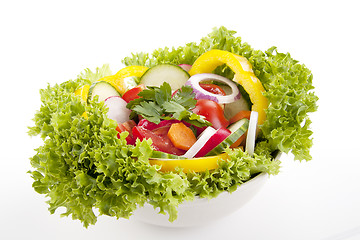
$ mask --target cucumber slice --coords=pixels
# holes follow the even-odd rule
[[[249,126],[249,120],[246,118],[244,118],[230,125],[228,128],[232,133],[234,133],[239,129],[244,129],[244,126],[246,132]],[[244,125],[245,123],[245,126]]]
[[[132,76],[124,78],[124,83],[126,90],[129,90],[137,86],[138,84],[139,86],[140,78],[135,76]]]
[[[161,64],[153,67],[147,70],[142,77],[141,76],[140,82],[146,86],[154,86],[159,87],[165,82],[169,83],[171,87],[172,90],[174,91],[180,88],[185,85],[186,81],[190,78],[190,75],[184,70],[180,67],[175,65],[169,64]]]
[[[241,98],[231,103],[227,104],[225,104],[224,109],[224,114],[225,118],[230,119],[234,116],[240,111],[245,110],[250,110],[250,108],[246,100],[242,97]]]
[[[249,126],[249,120],[245,118],[244,118],[231,125],[228,129],[232,132],[230,135],[217,146],[209,152],[206,156],[218,155],[224,152],[226,148],[230,146],[238,140],[247,130]]]
[[[95,96],[98,96],[98,101],[105,101],[108,97],[115,96],[120,96],[119,92],[109,83],[105,81],[99,81],[95,82],[90,86],[88,98],[89,100],[93,100]]]
[[[241,97],[241,98],[231,103],[225,104],[224,109],[224,114],[225,118],[230,119],[240,111],[243,110],[250,110],[251,108],[251,104],[250,99],[248,102],[249,97],[245,94],[248,94],[243,92],[245,91],[240,88],[242,87],[238,85],[240,91],[242,96]],[[232,93],[231,88],[227,86],[221,86],[227,95]],[[249,103],[250,101],[250,105]]]
[[[163,152],[159,151],[153,151],[152,156],[151,154],[151,159],[159,159],[163,160],[178,159],[186,159],[185,157],[181,156],[179,156]]]

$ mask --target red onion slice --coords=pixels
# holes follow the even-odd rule
[[[187,82],[184,84],[192,87],[195,94],[195,98],[198,99],[208,99],[216,102],[220,104],[224,104],[231,103],[239,99],[240,99],[241,95],[239,90],[235,83],[231,80],[219,75],[210,73],[201,73],[203,74],[198,74],[191,76]],[[199,84],[201,81],[205,81],[206,80],[211,80],[219,82],[224,83],[230,87],[232,91],[233,92],[229,95],[223,96],[211,93],[202,88]]]

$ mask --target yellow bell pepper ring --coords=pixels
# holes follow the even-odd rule
[[[81,96],[81,98],[85,103],[87,100],[90,87],[90,85],[85,85],[81,87],[75,91],[75,95],[77,96]]]
[[[219,160],[223,160],[225,161],[229,160],[229,155],[228,157],[227,153],[225,153],[215,156],[204,157],[188,159],[149,159],[149,163],[152,165],[160,165],[161,167],[160,171],[164,172],[173,171],[178,167],[184,169],[182,170],[186,173],[193,171],[194,172],[203,172],[207,170],[212,170],[218,168],[218,162]]]
[[[148,69],[148,67],[142,66],[130,66],[123,68],[113,75],[105,77],[99,80],[105,81],[109,83],[122,95],[128,90],[129,90],[126,84],[125,78],[130,77],[141,77]]]
[[[191,76],[196,74],[205,73],[210,73],[214,71],[217,67],[225,64],[235,73],[233,81],[239,83],[249,95],[250,99],[253,104],[252,107],[252,111],[258,112],[258,125],[262,125],[266,118],[265,108],[266,110],[268,106],[268,102],[266,98],[263,94],[265,90],[261,82],[255,75],[253,71],[250,62],[246,58],[236,54],[221,50],[213,49],[203,54],[198,58],[197,58],[189,72]]]

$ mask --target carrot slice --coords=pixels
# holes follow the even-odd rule
[[[248,118],[246,119],[250,120],[250,117],[251,111],[243,110],[241,111],[240,111],[229,120],[230,125],[231,124],[236,122],[244,118]]]
[[[168,136],[171,141],[175,147],[183,150],[187,150],[196,142],[196,138],[193,132],[190,128],[186,126],[182,123],[174,123],[176,124],[172,124],[168,132]]]

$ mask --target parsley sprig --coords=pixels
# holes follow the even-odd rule
[[[159,87],[149,86],[138,94],[142,98],[135,99],[127,104],[127,107],[132,110],[130,117],[132,119],[136,118],[137,115],[140,115],[146,119],[157,124],[162,120],[176,119],[185,121],[195,126],[200,127],[212,125],[204,117],[196,114],[191,111],[195,106],[196,102],[193,90],[190,86],[184,86],[172,96],[171,86],[165,82]]]

